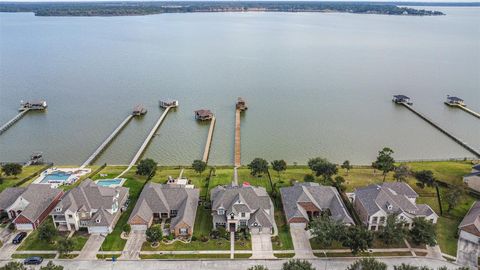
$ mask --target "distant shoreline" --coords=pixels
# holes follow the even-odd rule
[[[0,12],[32,12],[37,16],[85,17],[100,16],[106,17],[117,16],[138,16],[171,13],[212,13],[235,12],[283,12],[298,13],[303,12],[326,13],[341,13],[362,14],[385,15],[408,16],[438,16],[446,14],[439,11],[435,11],[399,6],[400,2],[393,3],[379,2],[310,2],[300,1],[294,2],[288,1],[282,2],[260,1],[246,1],[238,2],[221,1],[217,2],[70,2],[41,2],[37,3],[31,2],[26,3],[20,2],[10,2],[0,3]],[[400,5],[416,5],[412,2],[405,2]],[[419,7],[422,3],[416,3]]]

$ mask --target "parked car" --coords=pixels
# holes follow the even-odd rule
[[[27,235],[27,233],[25,232],[21,232],[17,234],[12,241],[13,244],[20,244]]]
[[[34,256],[36,257],[29,257],[24,260],[24,264],[27,265],[38,265],[42,263],[43,262],[43,258],[38,256]]]

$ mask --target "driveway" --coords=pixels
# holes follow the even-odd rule
[[[299,258],[304,259],[315,258],[310,243],[307,233],[305,229],[306,224],[302,223],[291,223],[290,226],[290,232],[295,252],[295,254],[294,258]]]
[[[457,261],[456,261],[458,264],[466,266],[473,270],[478,268],[479,245],[461,238],[460,237],[458,241],[457,254]]]
[[[105,236],[98,234],[91,234],[89,238],[80,253],[77,257],[76,259],[79,260],[95,260],[97,259],[96,255],[105,239]]]
[[[118,258],[121,260],[139,260],[140,258],[140,252],[143,244],[146,240],[146,237],[145,232],[141,231],[134,231],[136,232],[131,232],[129,236],[121,256]]]
[[[11,256],[16,250],[20,245],[11,244],[13,239],[20,231],[14,231],[16,232],[11,231],[8,229],[4,229],[0,234],[0,240],[2,241],[3,245],[0,249],[0,259],[11,259]],[[28,234],[31,232],[27,232]]]
[[[251,234],[252,248],[252,255],[249,259],[273,259],[277,258],[273,255],[273,251],[271,239],[271,235],[267,234]]]

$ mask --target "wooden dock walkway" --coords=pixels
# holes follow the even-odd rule
[[[170,110],[170,109],[174,107],[175,106],[168,106],[170,107],[166,107],[163,113],[157,121],[152,129],[135,155],[126,170],[125,170],[119,175],[116,177],[118,178],[122,176],[132,168],[137,162],[147,147],[151,140],[155,134],[155,133],[163,121]]]
[[[81,166],[81,168],[83,168],[91,164],[105,149],[113,140],[134,116],[135,115],[131,114],[126,117],[116,129],[106,138],[103,142],[88,158]]]
[[[241,110],[237,109],[236,108],[235,119],[235,137],[234,156],[234,166],[237,167],[241,166],[241,142],[240,138],[241,118]]]
[[[445,104],[451,107],[454,107],[459,108],[472,115],[478,118],[480,118],[480,113],[474,111],[465,106],[458,105],[454,104],[450,104],[446,102],[445,103]]]
[[[202,161],[207,163],[208,161],[211,145],[216,119],[214,115],[211,120],[206,143],[203,155]]]
[[[6,123],[0,127],[0,135],[10,128],[12,126],[26,114],[29,110],[30,109],[25,109],[19,113],[13,118]]]
[[[427,117],[421,113],[419,112],[411,106],[406,103],[401,102],[403,103],[397,103],[404,106],[415,114],[440,131],[466,149],[477,157],[480,157],[480,151],[477,150],[470,146],[454,135],[449,132]]]

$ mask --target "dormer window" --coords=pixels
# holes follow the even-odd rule
[[[100,223],[101,220],[100,219],[96,219],[96,223]]]
[[[393,210],[393,205],[389,203],[387,203],[387,209],[389,210]]]
[[[57,212],[61,212],[62,210],[62,208],[60,207],[56,207],[55,211]]]
[[[218,215],[224,215],[225,213],[225,209],[223,208],[219,208],[218,211]]]

